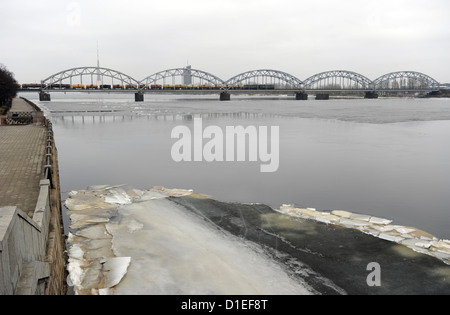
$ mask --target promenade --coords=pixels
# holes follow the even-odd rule
[[[64,236],[62,225],[58,167],[57,162],[57,152],[53,139],[51,124],[37,105],[21,98],[17,98],[12,101],[12,106],[7,115],[0,116],[0,295],[10,295],[14,294],[23,295],[41,295],[66,294],[64,253],[65,249]],[[43,171],[47,166],[47,172]]]
[[[0,208],[6,206],[16,206],[26,213],[32,218],[40,189],[39,185],[40,181],[43,177],[43,171],[46,143],[46,127],[43,125],[0,125]],[[34,108],[22,99],[14,99],[12,105],[11,112],[35,112]]]

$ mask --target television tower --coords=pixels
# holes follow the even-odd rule
[[[99,52],[98,40],[97,42],[97,83],[98,85],[103,84],[101,75],[100,70]]]

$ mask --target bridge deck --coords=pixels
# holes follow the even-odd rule
[[[195,89],[157,89],[141,90],[131,89],[127,90],[123,89],[100,90],[72,89],[46,89],[45,92],[50,93],[83,93],[94,94],[98,93],[119,94],[128,94],[140,92],[146,94],[180,94],[193,95],[197,94],[201,95],[218,94],[224,90],[218,89],[201,90]],[[294,95],[299,92],[303,92],[311,94],[326,93],[334,94],[335,93],[362,93],[374,91],[374,89],[367,88],[365,89],[303,89],[299,88],[297,89],[275,89],[271,90],[259,89],[255,90],[237,89],[231,89],[227,90],[230,94],[243,95],[265,94],[286,95]],[[436,91],[439,89],[377,89],[376,92],[397,93],[427,93],[432,91]],[[32,92],[36,93],[39,90],[21,90],[21,92]]]

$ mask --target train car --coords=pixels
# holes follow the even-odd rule
[[[85,85],[81,84],[75,84],[71,86],[73,87],[71,88],[76,89],[85,89]]]
[[[29,89],[39,89],[41,88],[41,84],[31,83],[32,84],[27,83],[26,84],[22,84],[21,87],[21,88],[26,90]]]
[[[98,89],[98,85],[90,84],[91,85],[86,85],[86,89]]]
[[[125,87],[125,89],[130,90],[134,90],[138,89],[138,86],[134,84],[135,85],[127,84]]]
[[[175,87],[176,90],[181,90],[186,89],[186,85],[182,84],[179,84],[175,85]]]
[[[275,89],[275,85],[271,85],[265,84],[267,85],[257,84],[246,84],[248,85],[244,85],[243,88],[245,90],[273,90]]]
[[[167,85],[163,85],[163,89],[173,89],[176,87],[174,85],[166,84]]]
[[[71,89],[71,85],[69,84],[55,83],[57,84],[53,84],[45,85],[41,86],[41,84],[32,84],[30,88],[33,89],[35,89],[39,88],[44,87],[51,89]],[[27,85],[22,85],[22,88],[25,88],[23,87]]]
[[[265,90],[273,90],[275,89],[275,85],[271,85],[265,84],[267,85],[258,85],[258,89]]]
[[[161,85],[155,84],[151,84],[153,85],[150,85],[150,89],[156,90],[160,90],[164,87]]]
[[[124,89],[124,85],[119,84],[115,84],[114,86],[113,84],[113,89]]]
[[[100,85],[100,89],[111,89],[111,85],[107,85],[103,84],[104,85]]]

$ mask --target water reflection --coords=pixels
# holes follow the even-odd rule
[[[229,119],[258,120],[265,118],[279,118],[284,117],[288,120],[288,117],[275,114],[255,113],[248,112],[228,113],[208,113],[186,114],[150,114],[146,115],[138,114],[109,114],[99,113],[95,114],[91,113],[81,114],[82,113],[72,114],[68,113],[64,113],[52,114],[51,119],[53,124],[58,125],[65,125],[63,126],[80,124],[84,125],[89,124],[101,124],[131,121],[137,119],[151,121],[193,121],[194,118],[199,118],[211,120],[220,119],[222,118]]]

